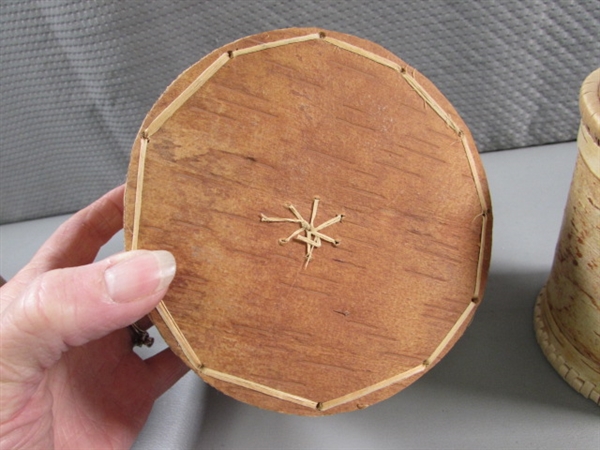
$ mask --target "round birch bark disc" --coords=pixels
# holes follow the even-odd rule
[[[361,409],[394,395],[426,373],[445,355],[463,333],[482,298],[489,264],[492,222],[490,198],[484,172],[471,134],[453,107],[429,80],[396,56],[374,43],[344,34],[316,29],[286,29],[250,36],[217,49],[181,74],[165,91],[145,118],[132,150],[126,190],[125,232],[127,249],[167,249],[176,256],[178,271],[167,295],[150,317],[168,344],[203,380],[230,396],[259,407],[286,413],[318,416]]]

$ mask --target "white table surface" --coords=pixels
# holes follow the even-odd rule
[[[208,387],[194,374],[190,373],[158,400],[147,424],[134,447],[140,449],[451,449],[600,449],[600,408],[574,391],[558,375],[545,359],[535,340],[532,324],[533,304],[549,273],[577,152],[575,142],[483,154],[483,159],[492,195],[494,218],[494,236],[491,270],[484,300],[473,322],[460,341],[442,361],[413,385],[391,398],[362,411],[320,418],[307,418],[277,414],[240,403]],[[0,226],[0,273],[8,279],[18,271],[47,237],[68,215],[22,223]],[[103,248],[100,257],[122,250],[122,233]],[[161,349],[165,344],[159,339],[158,345],[141,353],[145,356]]]

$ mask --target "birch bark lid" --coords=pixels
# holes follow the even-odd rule
[[[580,110],[582,119],[582,123],[581,127],[585,133],[584,137],[579,139],[580,143],[579,145],[580,153],[593,174],[596,178],[600,178],[600,68],[590,74],[583,83],[580,94]]]
[[[133,147],[126,190],[125,232],[127,248],[168,249],[175,254],[179,269],[166,297],[151,318],[171,348],[207,382],[236,399],[274,411],[315,416],[361,409],[389,397],[419,378],[444,356],[463,333],[482,298],[489,264],[492,220],[490,199],[485,175],[470,132],[448,100],[420,73],[380,46],[352,36],[318,29],[284,29],[251,36],[217,49],[181,74],[158,100],[145,119]]]

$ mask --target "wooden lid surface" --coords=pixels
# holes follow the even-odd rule
[[[234,398],[267,409],[303,415],[321,415],[361,409],[395,394],[424,374],[452,347],[471,319],[483,292],[489,261],[491,235],[491,210],[487,184],[472,136],[452,106],[425,77],[379,45],[351,36],[317,29],[286,29],[247,37],[214,51],[180,75],[148,113],[133,148],[127,183],[125,225],[127,249],[167,249],[175,254],[178,272],[166,297],[151,317],[170,347],[207,382]]]

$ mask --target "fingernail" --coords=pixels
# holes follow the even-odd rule
[[[104,276],[108,294],[115,303],[126,303],[141,299],[165,288],[171,283],[176,271],[176,263],[172,254],[167,251],[151,251],[139,250],[124,253],[118,257],[117,262],[105,271]]]

